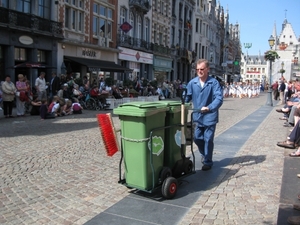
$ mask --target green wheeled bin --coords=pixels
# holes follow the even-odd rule
[[[164,164],[165,136],[165,130],[160,128],[165,126],[165,119],[168,108],[163,104],[151,102],[131,102],[129,103],[125,103],[114,109],[113,113],[119,116],[121,124],[121,143],[122,147],[125,172],[125,185],[129,187],[147,191],[151,191],[154,187],[159,185],[159,177]],[[150,134],[152,137],[152,143],[150,139]]]
[[[182,112],[182,101],[162,101],[162,104],[165,104],[168,109],[166,114],[165,125],[166,127],[170,126],[170,128],[165,130],[165,137],[164,166],[170,168],[174,177],[179,177],[180,175],[190,173],[193,165],[191,161],[188,159],[185,160],[186,150],[185,139],[184,139],[182,143],[181,136],[182,131],[185,132],[183,136],[185,138],[186,134],[186,127],[188,114],[188,110],[191,106],[188,104],[184,104],[184,112]],[[184,113],[184,125],[183,130],[181,125],[181,117]]]

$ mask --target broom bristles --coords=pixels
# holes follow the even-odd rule
[[[113,124],[110,112],[105,114],[97,114],[97,117],[100,130],[100,133],[102,137],[107,155],[109,156],[113,156],[119,149],[119,142],[118,144],[116,133]]]

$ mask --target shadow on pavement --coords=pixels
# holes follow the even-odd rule
[[[79,114],[59,117],[52,119],[41,120],[39,116],[31,116],[10,118],[8,119],[4,118],[0,119],[1,126],[0,127],[0,132],[2,137],[11,137],[31,135],[41,136],[45,135],[62,133],[66,133],[80,130],[84,130],[92,128],[98,127],[96,115],[100,113],[108,113],[112,111],[84,111],[84,114]]]
[[[144,191],[134,189],[130,192],[131,194],[115,204],[86,223],[86,225],[97,224],[103,222],[111,224],[136,224],[176,224],[197,201],[206,190],[212,189],[220,185],[220,183],[225,182],[231,179],[237,179],[245,174],[237,176],[236,175],[242,167],[249,166],[263,162],[267,157],[264,155],[253,156],[251,155],[246,155],[242,156],[230,158],[225,158],[219,161],[216,161],[212,169],[208,171],[200,171],[200,165],[196,164],[196,172],[183,179],[178,179],[180,185],[179,186],[176,196],[172,199],[164,199],[161,194],[161,186],[157,187],[151,194]],[[231,169],[230,167],[239,163],[239,167],[235,169]],[[125,217],[127,221],[122,221]],[[147,216],[142,211],[146,212]]]

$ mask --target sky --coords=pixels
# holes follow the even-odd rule
[[[282,29],[282,25],[285,19],[291,24],[297,38],[300,38],[300,19],[299,15],[300,5],[300,0],[217,0],[224,9],[225,14],[228,8],[229,16],[229,23],[233,24],[240,23],[240,40],[243,54],[248,52],[249,55],[258,55],[259,51],[263,55],[265,51],[269,50],[270,48],[268,41],[273,32],[274,24],[276,23],[277,36],[279,35]],[[248,49],[244,48],[244,43],[251,43],[252,47]]]

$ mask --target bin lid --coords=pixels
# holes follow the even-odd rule
[[[117,108],[116,107],[113,111],[114,114],[119,115],[131,116],[144,117],[152,115],[159,113],[168,111],[170,109],[164,104],[159,103],[161,102],[130,102],[119,105]]]
[[[166,100],[162,101],[161,102],[161,103],[166,105],[167,108],[168,106],[168,112],[171,113],[175,113],[181,111],[181,103],[182,105],[181,101],[177,101],[173,100],[165,101]],[[188,110],[190,108],[190,104],[185,104],[185,110]]]

